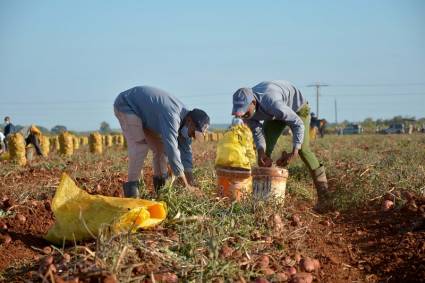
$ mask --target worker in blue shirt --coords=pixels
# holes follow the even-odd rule
[[[298,89],[292,84],[286,81],[266,81],[258,84],[252,88],[241,88],[236,91],[233,96],[233,106],[232,115],[239,117],[244,119],[252,131],[258,155],[258,166],[268,167],[272,166],[271,154],[275,146],[285,127],[289,126],[293,134],[292,149],[290,153],[283,152],[281,156],[275,163],[279,166],[286,166],[295,158],[299,155],[309,170],[313,179],[317,191],[318,199],[318,203],[316,207],[319,211],[323,207],[327,199],[328,185],[324,166],[320,164],[314,153],[310,150],[309,139],[310,110],[307,101]]]
[[[118,119],[127,142],[129,159],[128,180],[124,185],[124,196],[137,198],[139,194],[138,187],[144,162],[149,149],[153,151],[153,167],[154,175],[153,179],[154,187],[157,192],[164,185],[168,175],[168,163],[174,175],[179,178],[186,188],[192,190],[196,189],[192,171],[193,167],[191,141],[195,136],[195,132],[205,133],[210,123],[210,118],[205,112],[199,109],[188,110],[177,98],[158,88],[147,86],[138,86],[120,93],[116,99],[114,105],[115,114]]]

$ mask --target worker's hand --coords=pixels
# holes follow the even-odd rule
[[[271,158],[266,155],[263,149],[259,149],[258,152],[258,166],[263,167],[271,167],[273,162]]]
[[[201,190],[197,187],[190,184],[186,177],[186,174],[181,174],[178,178],[179,183],[183,183],[183,185],[187,191],[191,192],[192,193],[197,196],[203,195],[202,194]]]
[[[290,153],[285,152],[287,151],[283,151],[281,157],[276,161],[276,165],[280,167],[285,167],[289,165],[289,163],[293,161],[298,155],[298,149],[294,148],[292,152]]]
[[[197,183],[193,175],[193,172],[191,171],[185,171],[184,173],[187,181],[189,185],[193,186],[197,186]]]

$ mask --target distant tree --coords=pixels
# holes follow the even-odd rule
[[[51,129],[51,132],[55,134],[59,134],[68,130],[67,129],[65,126],[61,125],[57,125],[55,126]]]
[[[371,118],[367,118],[362,122],[362,126],[365,128],[374,128],[375,126],[375,121]]]
[[[102,123],[101,121],[100,128],[101,129],[99,129],[102,134],[110,133],[112,131],[109,124],[107,122],[103,121]]]

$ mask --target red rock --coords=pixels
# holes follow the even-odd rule
[[[68,253],[64,253],[63,256],[63,262],[65,263],[69,263],[71,259],[71,257]]]
[[[301,255],[300,254],[296,254],[295,257],[296,264],[297,262],[299,264],[301,260]]]
[[[275,276],[276,283],[277,282],[287,282],[289,278],[287,274],[288,273],[280,272],[282,273],[277,273]]]
[[[385,200],[382,204],[382,210],[386,212],[387,211],[391,210],[394,206],[394,202],[390,200]]]
[[[113,275],[108,275],[102,278],[102,283],[118,283],[118,282],[115,276]]]
[[[258,261],[260,268],[263,269],[268,267],[270,262],[269,257],[266,255],[264,255],[260,257]]]
[[[12,239],[10,235],[6,233],[7,234],[0,235],[0,244],[2,244],[6,245],[12,242]]]
[[[234,249],[226,245],[222,247],[220,251],[220,257],[222,258],[226,258],[231,257],[234,251]]]
[[[297,273],[297,271],[295,267],[290,267],[287,269],[287,273],[290,275],[293,275]]]
[[[293,283],[311,283],[313,280],[313,276],[309,273],[298,273],[294,275],[293,275],[290,282]]]
[[[315,269],[315,265],[313,259],[309,258],[311,257],[307,257],[303,259],[300,262],[301,269],[307,272],[313,272]]]
[[[7,224],[0,220],[0,232],[3,232],[8,230],[8,228]]]
[[[167,273],[155,274],[154,273],[154,277],[157,282],[168,283],[174,283],[178,282],[178,278],[176,274],[168,272]]]
[[[274,270],[268,267],[267,267],[265,268],[264,268],[261,270],[264,275],[269,276],[274,274],[275,273]]]
[[[47,246],[43,248],[43,253],[46,255],[48,255],[52,253],[52,248],[49,246]]]
[[[23,224],[24,223],[26,222],[26,218],[25,216],[21,214],[18,214],[17,213],[16,218],[19,222]]]

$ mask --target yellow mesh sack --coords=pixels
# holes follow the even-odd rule
[[[30,129],[28,130],[33,134],[39,136],[41,136],[42,133],[41,132],[35,125],[31,125]]]
[[[18,164],[19,165],[23,166],[27,164],[26,155],[25,140],[22,134],[19,133],[15,133],[8,136],[7,140],[9,148],[9,160]]]
[[[39,137],[41,150],[44,157],[47,157],[50,151],[50,141],[48,137],[41,135]]]
[[[232,127],[224,133],[222,139],[218,142],[216,158],[215,165],[222,167],[229,167],[247,169],[251,169],[251,165],[255,164],[256,160],[256,156],[253,145],[253,139],[251,130],[245,125],[237,125]]]
[[[89,144],[90,152],[96,154],[101,154],[103,151],[103,139],[101,134],[97,132],[93,132],[95,133],[91,133],[89,137]]]
[[[80,146],[80,139],[78,137],[74,136],[73,137],[73,144],[74,150],[78,150]]]
[[[114,234],[134,232],[141,228],[146,228],[155,226],[162,222],[167,216],[167,210],[165,202],[159,202],[137,199],[110,197],[98,195],[90,195],[85,191],[80,189],[70,177],[64,172],[52,202],[52,208],[55,218],[55,224],[43,238],[55,244],[60,244],[64,241],[76,241],[88,239],[98,236],[101,231],[106,228]]]
[[[60,149],[60,145],[58,136],[55,136],[50,138],[50,142],[52,151],[59,151]]]
[[[113,139],[112,135],[106,135],[105,138],[105,146],[107,147],[111,147],[113,144]]]
[[[68,132],[64,132],[59,135],[60,153],[66,156],[71,156],[73,153],[74,147],[73,143],[73,139],[72,135]]]

